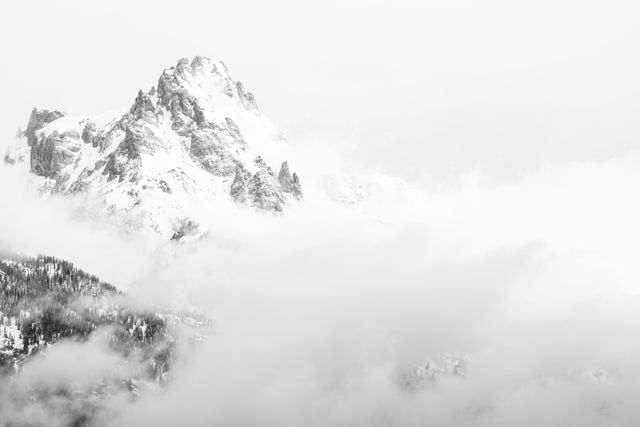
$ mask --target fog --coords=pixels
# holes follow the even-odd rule
[[[105,212],[90,209],[86,198],[82,195],[63,197],[59,196],[41,197],[34,189],[33,177],[22,168],[14,168],[4,163],[0,167],[0,198],[2,205],[0,212],[0,251],[29,255],[50,254],[79,262],[83,268],[112,282],[121,288],[138,276],[146,274],[151,267],[153,253],[160,243],[156,236],[126,236],[118,230],[117,226],[109,222]],[[1,143],[0,148],[1,152],[5,153],[5,144]],[[135,257],[136,263],[128,262]]]
[[[165,395],[142,400],[124,411],[113,425],[173,425],[181,421],[193,425],[514,425],[632,425],[638,414],[635,403],[640,365],[636,361],[638,322],[637,274],[633,255],[638,249],[638,201],[631,196],[638,181],[639,159],[637,154],[597,164],[578,164],[546,170],[509,185],[488,184],[475,175],[457,187],[434,190],[409,188],[403,199],[394,194],[399,213],[381,221],[340,208],[302,208],[231,250],[214,245],[177,261],[175,277],[162,275],[170,284],[190,270],[180,288],[199,301],[208,301],[219,324],[219,334],[207,341],[179,372]],[[399,375],[413,366],[442,355],[463,355],[468,363],[465,375],[460,377],[441,376],[412,392],[400,388]],[[375,211],[375,199],[387,200],[386,194],[373,194],[369,214]]]
[[[214,222],[225,223],[198,245],[167,249],[148,236],[123,236],[104,223],[95,235],[96,219],[80,218],[74,200],[42,200],[2,183],[3,197],[11,196],[14,208],[3,211],[3,241],[60,256],[113,277],[139,301],[199,306],[216,320],[216,332],[193,350],[181,354],[164,392],[143,394],[136,402],[116,396],[98,403],[97,418],[104,425],[348,425],[541,425],[632,425],[639,415],[636,403],[640,365],[637,361],[640,303],[637,291],[638,276],[634,254],[638,253],[640,204],[634,196],[640,176],[640,156],[636,151],[603,162],[578,162],[545,168],[503,184],[477,172],[461,175],[453,185],[418,186],[360,167],[353,160],[334,160],[358,173],[342,180],[358,181],[363,200],[348,206],[329,200],[326,168],[308,168],[305,202],[281,216],[219,212]],[[37,361],[17,378],[35,388],[69,384],[67,373],[76,370],[74,351],[80,351],[83,359],[109,360],[101,346],[77,347],[54,351],[45,364]],[[465,361],[462,375],[438,374],[413,388],[402,387],[401,377],[414,367],[449,355]],[[86,378],[110,378],[112,362],[79,365]],[[46,216],[58,224],[54,231],[42,225],[40,203],[46,203]],[[34,414],[68,413],[46,401]],[[48,374],[44,366],[55,366],[56,374]]]

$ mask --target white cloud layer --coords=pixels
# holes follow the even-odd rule
[[[476,173],[463,176],[454,184],[419,188],[395,179],[371,174],[346,179],[356,184],[364,199],[352,206],[342,206],[319,196],[326,187],[322,169],[309,173],[307,201],[281,217],[218,214],[214,222],[224,224],[196,249],[183,250],[170,262],[157,262],[151,242],[138,238],[123,239],[106,228],[95,231],[93,223],[68,217],[75,210],[64,200],[31,200],[16,183],[2,180],[2,198],[13,202],[0,214],[4,246],[54,253],[109,277],[116,277],[141,299],[197,304],[206,308],[217,321],[218,331],[177,365],[165,393],[147,395],[137,401],[105,400],[102,422],[114,426],[142,425],[245,426],[253,425],[392,426],[452,425],[463,426],[633,425],[640,415],[636,401],[639,390],[638,335],[640,331],[637,260],[640,238],[638,186],[640,179],[640,155],[631,151],[625,156],[597,163],[573,163],[551,166],[507,183],[495,182]],[[457,354],[466,357],[465,376],[440,375],[412,392],[399,387],[399,375],[428,359]],[[35,364],[23,381],[42,381]],[[64,370],[45,380],[65,382]]]

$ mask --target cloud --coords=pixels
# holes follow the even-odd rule
[[[93,334],[87,342],[78,342],[63,340],[33,358],[30,363],[26,363],[18,375],[7,378],[0,387],[0,425],[39,425],[62,426],[80,423],[94,412],[104,412],[106,408],[120,403],[125,394],[122,390],[122,378],[127,378],[134,374],[138,368],[137,364],[122,358],[108,346],[107,329],[100,329]]]
[[[208,339],[175,374],[165,394],[145,398],[123,410],[111,425],[303,425],[307,424],[364,426],[481,425],[629,425],[639,416],[635,399],[640,364],[636,362],[639,304],[635,263],[640,205],[635,197],[640,166],[638,153],[600,163],[579,163],[551,166],[508,183],[497,183],[472,174],[455,185],[429,189],[373,185],[369,199],[350,207],[309,204],[291,212],[285,219],[262,218],[258,232],[241,233],[248,226],[240,221],[224,230],[229,240],[237,230],[242,237],[235,246],[219,245],[215,239],[149,278],[148,290],[170,289],[208,306],[219,324],[219,334]],[[467,361],[465,376],[440,375],[412,392],[399,386],[398,376],[426,360],[445,355],[464,355]],[[380,216],[379,201],[388,208]],[[397,205],[388,207],[390,197]]]
[[[115,353],[109,349],[102,333],[98,331],[88,343],[71,342],[63,342],[51,347],[44,357],[35,358],[33,362],[26,365],[20,376],[21,380],[39,388],[45,389],[55,387],[75,388],[80,387],[85,387],[98,382],[119,368],[119,360]]]
[[[111,227],[73,216],[79,200],[26,197],[19,179],[2,181],[2,198],[14,202],[0,214],[1,239],[7,247],[63,255],[106,276],[119,277],[140,300],[174,304],[203,306],[216,320],[218,332],[181,356],[164,393],[144,395],[131,403],[120,396],[100,401],[94,412],[99,425],[278,425],[422,426],[426,424],[465,426],[556,425],[630,425],[639,415],[635,403],[640,365],[637,361],[639,322],[638,276],[634,254],[638,253],[640,203],[635,196],[640,173],[640,155],[633,153],[598,163],[568,163],[548,166],[514,180],[498,182],[476,172],[461,175],[457,181],[419,186],[350,166],[341,177],[302,158],[306,201],[280,217],[221,209],[211,214],[211,237],[196,246],[187,246],[158,262],[155,242],[138,236],[123,238]],[[447,355],[465,357],[465,375],[437,375],[412,391],[402,387],[400,377],[414,367]],[[67,384],[76,375],[59,350],[18,377],[30,383]],[[101,376],[108,365],[97,348],[79,345],[72,351],[97,360],[77,368],[82,377]],[[48,373],[58,363],[70,368]]]
[[[36,178],[21,167],[12,167],[0,161],[0,198],[2,205],[0,212],[0,251],[12,252],[32,256],[43,254],[55,256],[75,262],[79,267],[110,281],[121,288],[126,288],[129,283],[148,271],[162,254],[154,252],[159,244],[157,237],[150,235],[127,235],[123,233],[107,219],[103,213],[91,208],[92,204],[82,195],[41,197],[33,191],[32,180]],[[0,152],[5,152],[0,145]]]

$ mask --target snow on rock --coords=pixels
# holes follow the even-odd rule
[[[61,117],[65,116],[65,113],[55,110],[33,108],[27,127],[24,134],[30,147],[36,144],[38,139],[35,132],[39,130],[45,126]]]
[[[198,229],[200,206],[215,206],[229,202],[247,205],[261,211],[279,212],[303,197],[298,175],[290,172],[288,163],[281,157],[283,140],[282,133],[260,113],[253,94],[245,89],[242,83],[234,81],[224,63],[197,55],[192,61],[182,58],[175,66],[164,70],[158,79],[157,88],[138,92],[130,108],[125,111],[93,117],[74,117],[57,110],[34,108],[19,146],[13,146],[3,159],[9,164],[28,163],[29,172],[45,179],[40,189],[45,192],[63,194],[82,192],[97,199],[114,216],[156,231],[168,237],[178,238]],[[264,159],[282,165],[277,176]]]

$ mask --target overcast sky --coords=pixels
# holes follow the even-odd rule
[[[138,89],[153,86],[163,68],[173,65],[180,58],[199,54],[226,61],[234,78],[241,80],[255,94],[262,111],[282,127],[295,144],[318,136],[334,142],[357,144],[356,157],[373,166],[408,178],[445,177],[476,168],[497,177],[509,176],[551,162],[574,160],[604,160],[637,146],[640,139],[640,4],[636,1],[600,0],[545,0],[530,2],[499,0],[407,1],[341,1],[303,2],[291,0],[218,2],[212,1],[129,1],[3,1],[0,7],[0,38],[2,45],[0,135],[11,138],[19,126],[24,127],[33,105],[49,105],[80,116],[97,113],[131,104]]]

